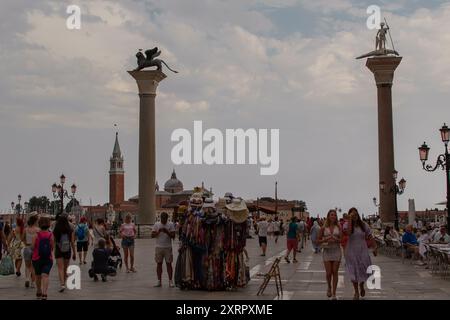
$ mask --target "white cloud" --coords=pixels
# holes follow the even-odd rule
[[[12,28],[12,20],[0,32],[1,40],[18,47],[0,48],[1,64],[0,92],[3,100],[0,109],[2,127],[33,128],[67,127],[90,133],[93,128],[110,128],[113,123],[120,122],[121,129],[136,133],[138,112],[136,85],[126,71],[134,67],[136,49],[158,45],[163,51],[162,56],[179,74],[171,74],[159,87],[156,112],[162,140],[165,130],[178,127],[189,127],[192,120],[204,120],[208,126],[280,128],[283,146],[280,173],[284,179],[288,196],[309,198],[322,211],[328,204],[321,201],[320,188],[314,185],[316,170],[329,165],[330,152],[338,158],[335,165],[343,172],[349,172],[348,181],[360,181],[360,175],[376,173],[376,146],[360,156],[371,167],[368,173],[362,164],[355,169],[347,167],[354,150],[346,150],[347,140],[352,140],[351,146],[363,150],[376,143],[375,87],[372,76],[361,61],[353,59],[358,55],[373,49],[375,33],[366,29],[365,7],[350,1],[299,1],[288,0],[272,1],[158,1],[138,2],[126,1],[79,1],[89,17],[83,20],[81,31],[70,31],[65,28],[65,16],[60,4],[52,9],[33,7],[19,32],[4,33]],[[396,124],[401,124],[402,108],[410,111],[409,127],[422,120],[441,122],[441,115],[425,116],[420,100],[428,107],[446,103],[445,95],[436,98],[437,92],[447,94],[450,84],[450,20],[450,6],[445,4],[438,8],[414,10],[409,14],[386,13],[397,50],[405,57],[396,74],[394,90]],[[279,28],[260,7],[306,9],[317,14],[319,30],[314,33],[303,30],[286,35],[273,31]],[[329,181],[332,201],[340,201],[353,192],[353,183],[342,181]],[[408,138],[400,141],[398,163],[407,168],[408,149],[402,149],[420,134],[421,130],[414,130]],[[96,149],[91,161],[100,161],[107,156]],[[233,184],[227,180],[229,172],[225,172],[216,184]],[[252,194],[253,185],[243,183],[240,190]],[[369,182],[354,192],[372,192]],[[167,150],[167,141],[160,140],[161,158]],[[94,182],[92,192],[102,199],[97,190],[103,182]],[[331,146],[329,151],[321,146],[334,139],[337,146]],[[310,181],[308,188],[288,179]],[[418,177],[411,164],[411,176]],[[374,131],[370,135],[366,128],[371,125]],[[158,160],[164,167],[166,158]]]

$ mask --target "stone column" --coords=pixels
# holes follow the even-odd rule
[[[394,160],[393,125],[392,106],[392,95],[391,90],[393,82],[394,72],[397,67],[400,63],[402,59],[401,57],[385,56],[367,59],[366,65],[374,74],[377,87],[378,105],[378,135],[379,157],[379,182],[385,182],[385,192],[380,192],[380,216],[383,223],[393,223],[395,220],[395,194],[389,191],[394,186],[393,172],[395,167]]]
[[[136,80],[138,87],[140,100],[139,123],[139,203],[138,224],[154,224],[156,215],[155,200],[156,152],[155,123],[155,106],[156,90],[158,85],[166,76],[163,72],[155,70],[149,71],[127,71]]]

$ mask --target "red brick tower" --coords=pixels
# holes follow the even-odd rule
[[[110,182],[109,203],[115,206],[121,204],[124,200],[124,169],[123,164],[124,160],[121,152],[118,140],[118,134],[116,131],[116,137],[113,151],[112,155],[110,159],[110,169],[109,173],[110,177]]]

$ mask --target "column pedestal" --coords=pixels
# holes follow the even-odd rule
[[[155,106],[156,90],[159,82],[167,77],[163,72],[155,70],[148,71],[127,71],[136,80],[138,87],[140,100],[139,123],[139,210],[137,223],[142,224],[153,224],[156,218],[155,197],[156,163],[156,148],[155,125]]]
[[[395,220],[395,213],[396,209],[395,200],[396,194],[390,191],[394,184],[393,172],[395,167],[394,158],[393,123],[392,108],[392,94],[391,90],[393,82],[394,72],[402,59],[401,57],[383,56],[384,57],[367,58],[366,65],[374,74],[377,87],[378,105],[378,135],[379,157],[379,182],[385,182],[385,192],[380,191],[379,200],[380,198],[380,216],[383,223],[393,223]]]

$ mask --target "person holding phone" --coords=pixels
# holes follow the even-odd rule
[[[173,223],[168,221],[168,214],[165,212],[161,212],[161,221],[156,223],[153,228],[151,236],[156,239],[155,254],[155,260],[157,264],[157,273],[158,281],[155,287],[162,287],[162,280],[163,262],[165,259],[169,281],[169,287],[174,287],[173,280],[173,270],[172,266],[173,258],[172,245],[172,241],[175,237],[175,227]]]

